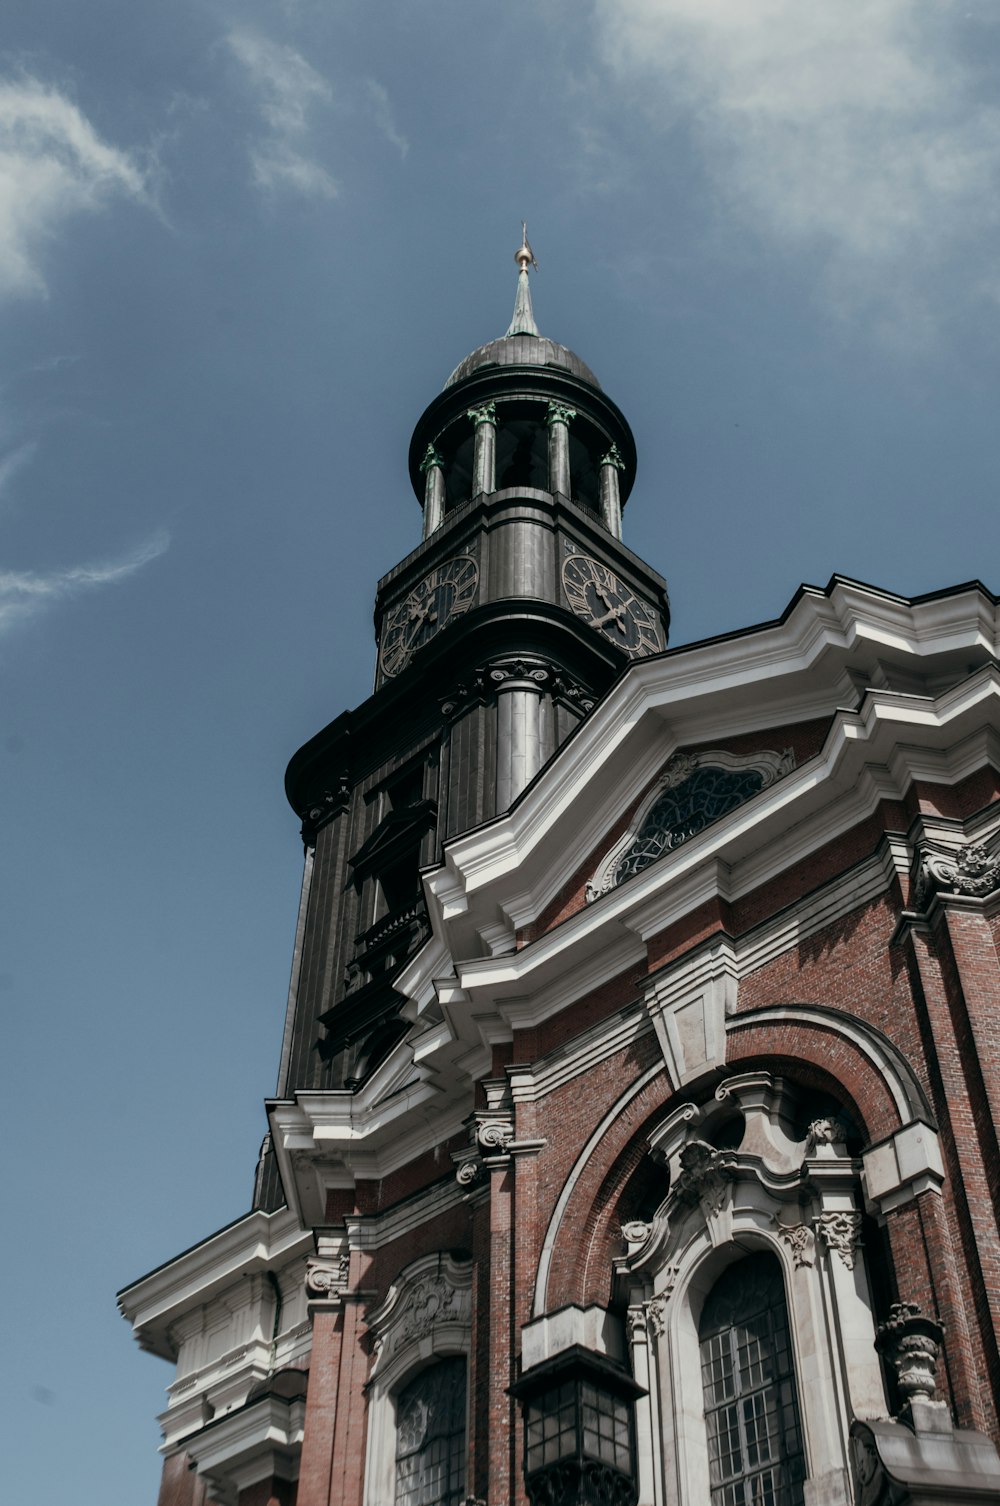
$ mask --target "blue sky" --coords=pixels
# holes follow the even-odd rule
[[[5,1468],[10,1499],[126,1506],[155,1501],[157,1425],[169,1368],[138,1351],[115,1311],[114,1290],[245,1211],[278,1056],[301,862],[296,823],[282,796],[283,766],[302,741],[371,688],[374,584],[420,537],[404,465],[412,425],[458,360],[508,325],[522,216],[542,267],[532,286],[540,329],[577,350],[632,421],[640,473],[626,516],[626,541],[669,577],[676,644],[777,616],[802,580],[823,584],[835,570],[911,594],[979,577],[996,589],[1000,279],[998,233],[1000,11],[990,1],[840,0],[835,5],[788,0],[246,0],[242,1],[7,0],[0,67],[0,727],[4,845],[0,987],[11,1068],[3,1411],[17,1443]]]

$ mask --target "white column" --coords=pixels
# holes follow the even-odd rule
[[[491,493],[495,490],[495,455],[496,421],[495,404],[491,402],[468,410],[467,415],[475,426],[474,472],[472,494]]]

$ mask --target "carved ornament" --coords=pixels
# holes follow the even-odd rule
[[[853,1270],[860,1241],[861,1216],[858,1212],[842,1211],[820,1213],[815,1220],[816,1231],[828,1250],[837,1254],[849,1270]]]
[[[332,1261],[311,1257],[307,1262],[305,1281],[307,1297],[311,1300],[334,1300],[341,1297],[348,1288],[350,1254],[346,1252],[337,1259]]]
[[[610,466],[619,471],[624,471],[626,466],[616,443],[612,443],[608,451],[600,460],[600,465],[605,466]]]
[[[783,1242],[789,1249],[796,1269],[814,1264],[815,1256],[815,1236],[812,1229],[804,1223],[790,1225],[782,1224],[777,1218],[774,1220],[776,1231]]]
[[[876,1346],[895,1371],[900,1392],[906,1406],[915,1401],[934,1403],[937,1389],[936,1366],[944,1334],[943,1325],[926,1315],[917,1304],[903,1302],[891,1305],[889,1319],[877,1329]]]
[[[437,1323],[449,1321],[468,1323],[470,1319],[471,1305],[469,1289],[455,1287],[441,1275],[428,1275],[418,1279],[408,1290],[398,1315],[392,1325],[391,1338],[391,1351],[396,1353],[403,1345],[419,1339],[429,1332]]]
[[[422,474],[426,473],[430,468],[436,466],[443,469],[444,464],[444,460],[442,456],[435,448],[433,444],[428,443],[423,459],[421,460],[419,469]]]
[[[572,408],[550,400],[547,409],[547,415],[546,420],[547,424],[561,423],[568,426],[577,416],[577,412]]]
[[[807,1134],[807,1154],[820,1145],[843,1146],[846,1142],[846,1131],[842,1125],[837,1119],[830,1117],[823,1117],[815,1120],[810,1123]]]
[[[692,1140],[681,1150],[679,1158],[681,1170],[676,1182],[676,1195],[680,1201],[693,1205],[699,1203],[710,1213],[719,1213],[726,1201],[729,1185],[735,1176],[735,1162],[732,1153],[720,1151],[705,1141]]]
[[[914,906],[919,910],[924,909],[935,892],[945,891],[984,899],[1000,887],[1000,858],[994,857],[983,844],[971,843],[961,847],[951,854],[924,851],[921,856],[914,892]]]
[[[467,416],[476,427],[485,423],[496,425],[496,410],[494,401],[467,410]]]

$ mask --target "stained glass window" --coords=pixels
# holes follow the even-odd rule
[[[613,887],[636,875],[665,853],[675,849],[759,791],[765,784],[765,774],[759,767],[734,770],[710,765],[696,768],[678,784],[663,791],[649,810],[638,833],[618,862],[612,880]]]
[[[460,1506],[466,1495],[466,1362],[462,1356],[439,1361],[424,1370],[396,1398],[396,1467],[395,1506]]]
[[[708,1296],[698,1328],[708,1441],[712,1506],[803,1506],[804,1456],[783,1281],[777,1259],[763,1252],[732,1265]]]

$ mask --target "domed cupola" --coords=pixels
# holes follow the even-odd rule
[[[621,538],[621,511],[635,479],[635,443],[624,415],[602,391],[596,376],[576,353],[539,333],[533,311],[528,269],[537,265],[525,232],[515,257],[519,270],[513,318],[505,334],[477,348],[454,369],[443,390],[418,421],[411,444],[409,466],[412,485],[424,508],[424,538],[436,531],[451,513],[475,496],[513,490],[544,492],[572,502],[601,523],[615,538]]]

